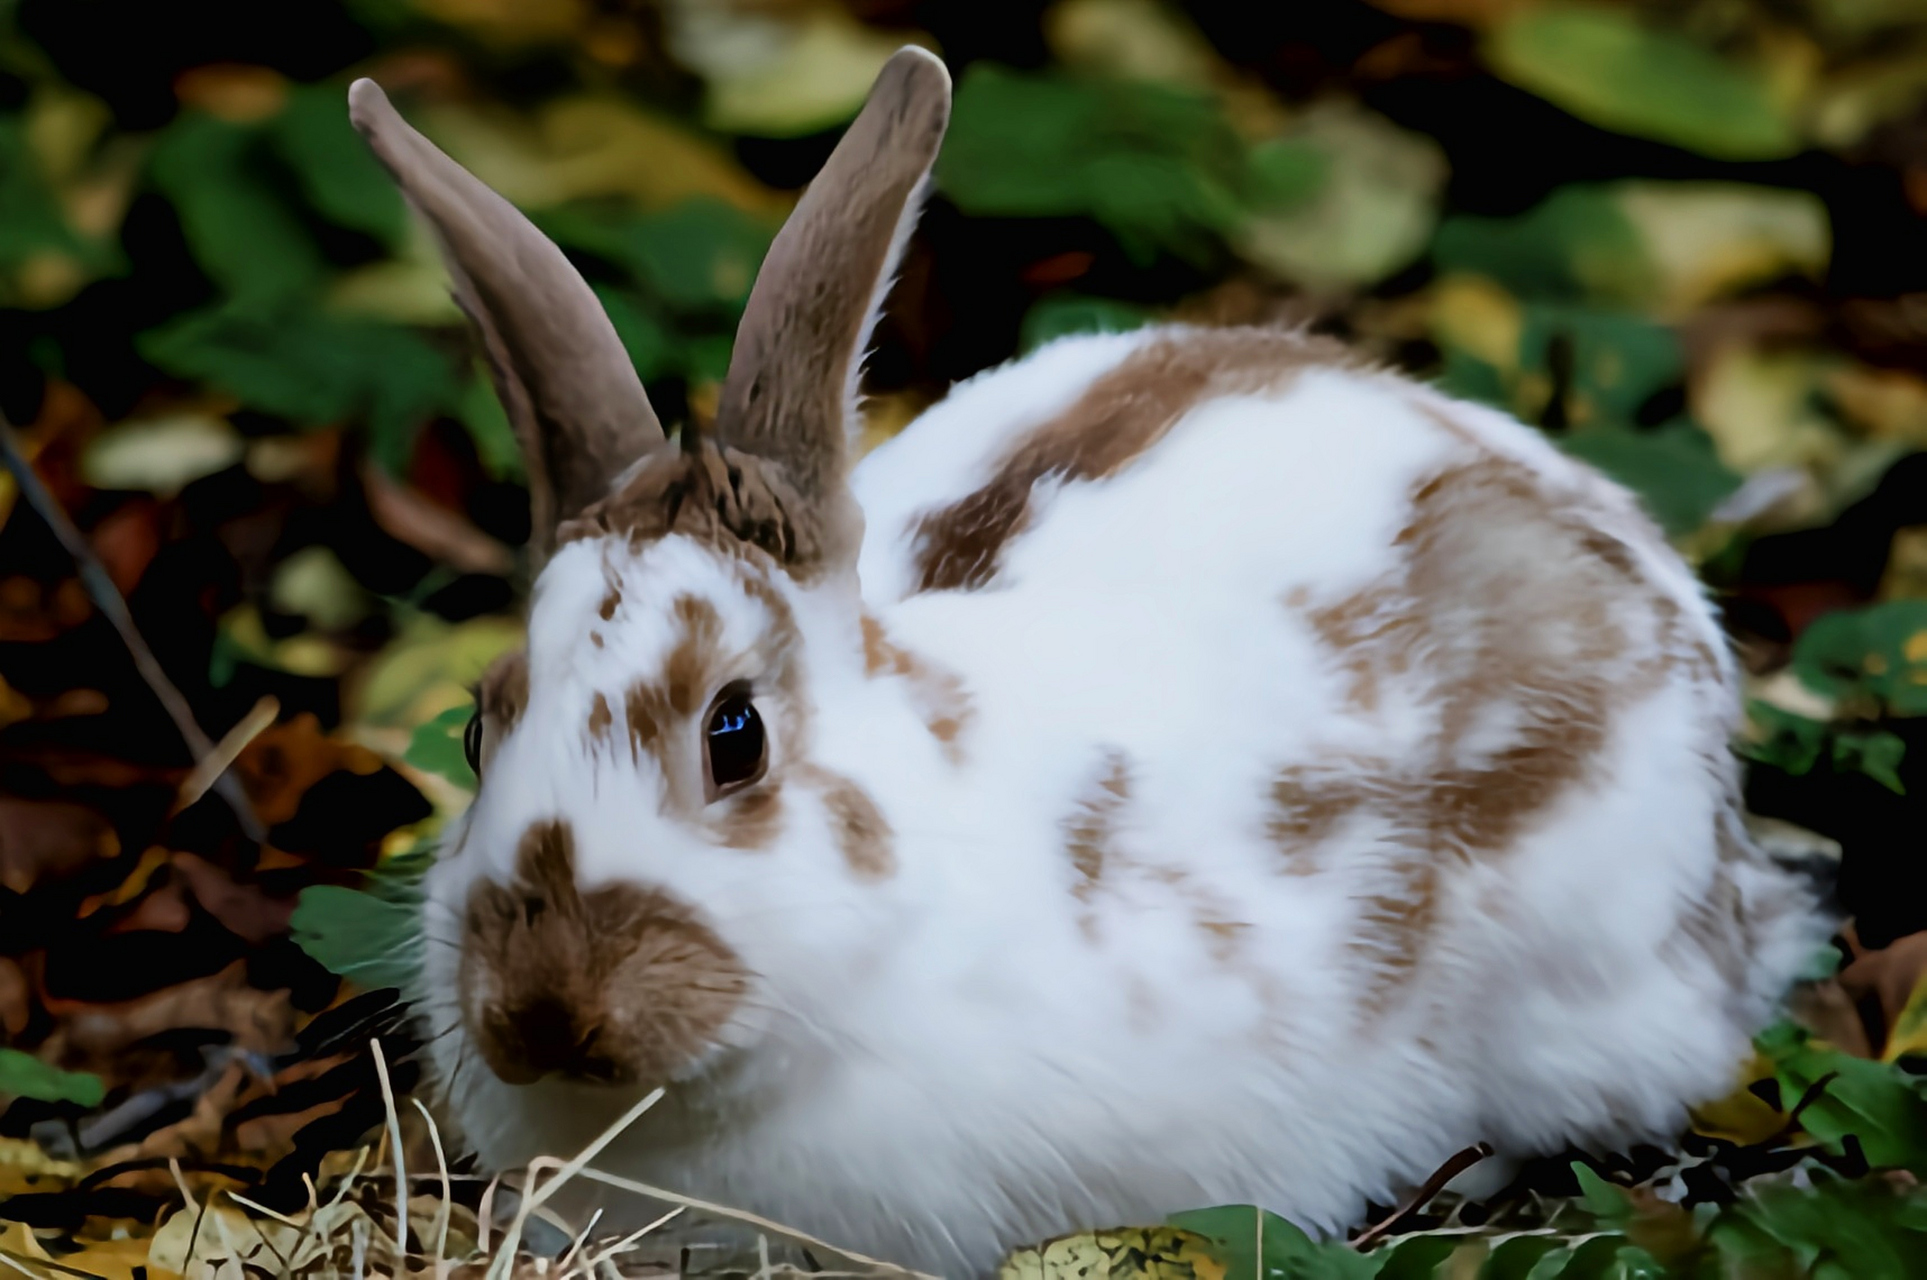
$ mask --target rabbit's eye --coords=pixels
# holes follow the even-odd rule
[[[479,777],[481,769],[481,758],[483,742],[483,725],[479,707],[471,716],[463,730],[463,748],[466,761],[473,772]]]
[[[708,798],[714,800],[755,781],[762,776],[766,765],[767,745],[764,726],[746,688],[732,688],[724,691],[712,708],[705,727],[705,750]]]

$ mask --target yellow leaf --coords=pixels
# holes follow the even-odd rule
[[[1640,237],[1653,269],[1660,295],[1650,301],[1664,315],[1679,316],[1713,298],[1792,274],[1817,279],[1825,270],[1831,254],[1830,224],[1824,203],[1810,193],[1737,184],[1634,181],[1618,186],[1617,203]]]
[[[191,411],[117,423],[89,442],[81,459],[81,474],[88,483],[98,488],[144,490],[164,497],[173,495],[190,482],[224,469],[244,457],[245,443],[226,420],[205,412]]]
[[[500,48],[568,41],[582,25],[587,7],[579,0],[415,0],[415,7],[432,18],[463,29]]]
[[[523,627],[517,620],[484,616],[454,626],[425,613],[410,619],[381,655],[356,674],[353,685],[344,695],[349,720],[379,727],[413,729],[468,695],[466,690],[495,658],[522,643]]]
[[[999,1268],[999,1280],[1118,1280],[1125,1277],[1144,1277],[1148,1280],[1224,1280],[1225,1269],[1210,1241],[1201,1235],[1171,1227],[1113,1229],[1066,1236],[1011,1253]]]
[[[18,1222],[7,1222],[0,1226],[0,1252],[37,1260],[48,1260],[49,1256],[31,1230],[26,1224]]]
[[[1769,1106],[1745,1086],[1759,1080],[1774,1078],[1772,1062],[1756,1052],[1740,1074],[1741,1084],[1725,1097],[1695,1109],[1690,1113],[1693,1131],[1704,1136],[1723,1139],[1744,1146],[1759,1142],[1781,1131],[1787,1122],[1785,1114]]]
[[[648,114],[622,98],[579,94],[543,105],[532,122],[511,110],[447,103],[423,110],[418,125],[459,162],[514,203],[533,210],[584,197],[624,196],[647,208],[662,208],[699,195],[714,196],[756,214],[781,215],[790,201],[758,183],[720,148],[666,119]]]
[[[665,7],[668,42],[678,61],[700,75],[706,83],[705,123],[719,130],[776,137],[805,135],[852,119],[886,60],[906,43],[932,44],[922,33],[880,32],[864,26],[840,3],[776,7],[731,0],[680,0]]]
[[[1500,286],[1480,276],[1453,275],[1441,280],[1432,291],[1431,327],[1441,342],[1464,351],[1503,372],[1516,372],[1523,331],[1523,309],[1515,298]]]
[[[65,1256],[63,1262],[104,1280],[155,1280],[178,1276],[177,1272],[155,1264],[150,1257],[150,1240],[142,1237],[127,1236],[122,1238],[89,1243],[76,1252]]]
[[[1923,976],[1916,984],[1903,1009],[1895,1019],[1882,1055],[1883,1060],[1890,1063],[1906,1056],[1927,1056],[1927,974]],[[1927,632],[1912,636],[1908,643],[1908,653],[1913,654],[1917,643],[1927,639]]]

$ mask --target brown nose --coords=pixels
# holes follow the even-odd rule
[[[523,835],[513,881],[477,880],[467,903],[458,986],[463,1021],[486,1065],[508,1084],[527,1084],[551,1075],[610,1084],[657,1082],[709,1048],[747,988],[747,975],[738,957],[685,906],[663,892],[619,882],[582,891],[574,881],[572,833],[566,823],[536,823]]]
[[[584,1081],[611,1082],[623,1074],[620,1065],[601,1048],[602,1028],[600,1021],[587,1021],[563,1000],[543,995],[517,1007],[505,1009],[481,1037],[484,1054],[493,1070],[509,1083],[527,1083],[551,1074]]]

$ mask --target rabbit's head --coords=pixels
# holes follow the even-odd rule
[[[863,697],[863,632],[854,570],[863,525],[845,478],[859,361],[947,121],[950,82],[936,58],[909,48],[887,63],[865,107],[774,242],[748,302],[714,424],[668,441],[612,327],[583,278],[526,219],[405,124],[368,80],[350,90],[352,119],[440,240],[458,299],[479,333],[503,404],[520,442],[532,490],[536,579],[526,649],[497,662],[483,677],[468,740],[481,785],[430,878],[424,992],[429,1008],[504,1081],[523,1084],[548,1076],[647,1085],[684,1077],[756,1038],[786,1014],[808,1018],[772,986],[772,974],[834,992],[866,927],[864,886],[886,878],[893,858],[888,823],[861,787],[813,760],[826,702]]]

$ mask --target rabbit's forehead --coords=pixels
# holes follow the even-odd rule
[[[539,686],[550,673],[577,672],[616,678],[660,674],[679,651],[687,651],[693,627],[706,648],[750,645],[770,625],[770,604],[778,590],[756,566],[685,537],[673,536],[635,547],[616,537],[577,542],[561,550],[544,570],[530,612],[529,649],[532,684]]]

